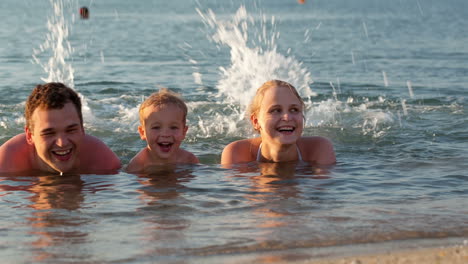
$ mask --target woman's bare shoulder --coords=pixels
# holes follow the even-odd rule
[[[222,153],[221,160],[221,164],[230,164],[250,162],[256,159],[254,154],[258,149],[261,139],[259,138],[253,138],[251,139],[245,139],[232,142],[227,145],[224,149]]]
[[[305,137],[301,137],[300,139],[300,142],[304,142],[308,144],[317,144],[332,145],[332,144],[331,140],[325,137],[317,136],[309,136]]]
[[[303,137],[299,140],[298,145],[304,160],[318,164],[324,165],[328,165],[336,163],[336,158],[332,141],[327,138],[318,136],[312,136],[310,137]]]

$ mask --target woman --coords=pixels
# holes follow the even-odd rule
[[[263,162],[280,162],[303,161],[319,165],[329,165],[335,163],[336,159],[332,144],[328,139],[321,137],[302,137],[304,122],[304,103],[297,91],[292,85],[286,82],[277,80],[272,80],[263,84],[257,91],[249,108],[250,119],[254,128],[260,135],[260,137],[236,141],[231,143],[224,148],[221,159],[221,164],[228,164],[245,163],[254,161]]]

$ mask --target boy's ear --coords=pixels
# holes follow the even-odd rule
[[[34,144],[32,137],[32,133],[31,130],[27,127],[26,126],[24,127],[27,143],[31,145],[35,145]]]
[[[184,139],[186,135],[186,134],[188,130],[188,126],[186,125],[185,124],[183,131]]]
[[[146,137],[144,127],[140,125],[139,127],[138,125],[138,131],[140,135],[140,137],[142,140],[146,140]]]

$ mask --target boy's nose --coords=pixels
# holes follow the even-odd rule
[[[169,137],[171,135],[170,130],[171,129],[163,129],[161,135],[161,136],[165,137]]]

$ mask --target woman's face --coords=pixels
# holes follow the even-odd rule
[[[265,91],[264,96],[260,104],[259,110],[257,114],[252,116],[251,120],[256,130],[259,131],[263,142],[267,142],[275,144],[294,144],[301,137],[304,123],[303,112],[303,107],[301,102],[289,87],[279,86],[275,86]]]

